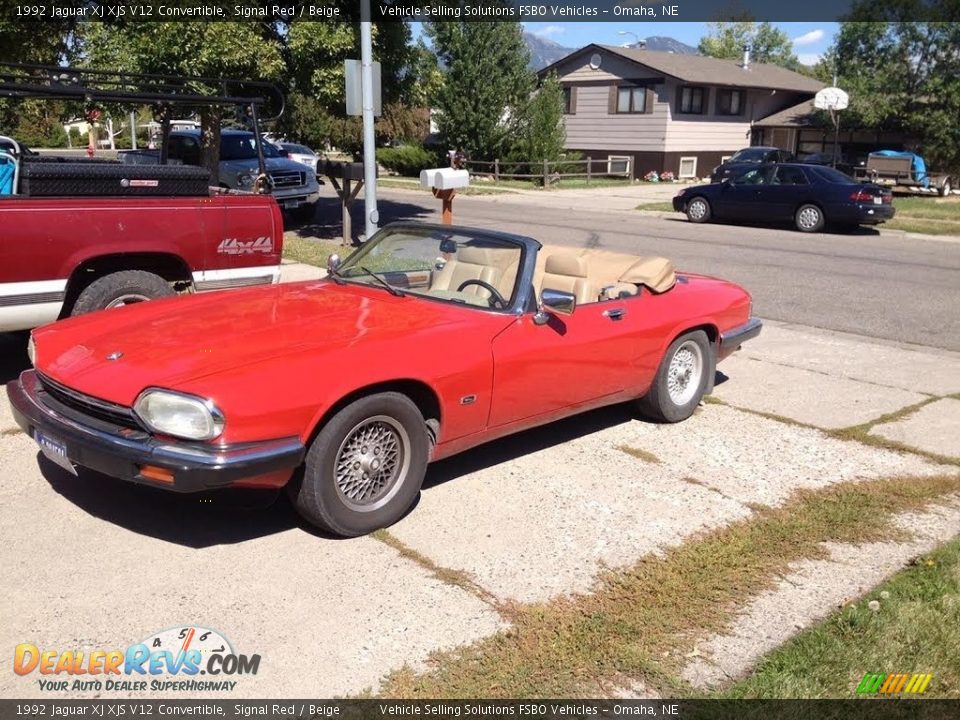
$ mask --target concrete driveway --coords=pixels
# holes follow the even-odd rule
[[[232,697],[329,697],[375,688],[384,674],[405,664],[422,669],[432,651],[464,645],[507,626],[502,607],[590,589],[597,574],[750,514],[757,503],[776,506],[797,488],[816,488],[847,480],[945,472],[935,457],[960,457],[960,354],[881,343],[805,327],[768,323],[763,335],[721,366],[715,403],[705,404],[687,423],[660,426],[638,420],[626,405],[597,411],[488,445],[432,466],[416,509],[385,534],[346,541],[322,537],[304,528],[283,498],[224,494],[201,497],[171,495],[88,474],[75,478],[40,458],[33,442],[13,427],[5,401],[0,404],[0,529],[6,542],[0,561],[0,649],[29,641],[47,650],[124,648],[164,628],[199,624],[222,632],[239,652],[261,654],[260,673],[240,679]],[[859,426],[907,407],[917,410],[868,428],[926,453],[900,452],[832,437],[824,429]],[[23,677],[0,672],[0,697],[42,697],[36,674]],[[6,357],[16,357],[16,338],[2,337]]]

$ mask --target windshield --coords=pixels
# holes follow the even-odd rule
[[[282,145],[283,149],[291,153],[312,155],[315,153],[311,149],[305,146],[297,144],[291,144],[287,143]]]
[[[764,149],[752,148],[737,151],[727,162],[763,162],[769,151]]]
[[[221,136],[220,160],[236,160],[257,159],[255,140],[253,134],[225,134]],[[262,145],[264,157],[274,158],[281,157],[279,152],[274,146],[267,142],[263,142]]]
[[[342,264],[336,274],[339,278],[380,287],[384,281],[404,294],[416,295],[442,301],[494,310],[505,310],[511,305],[521,264],[522,246],[518,243],[452,229],[403,227],[383,230]]]

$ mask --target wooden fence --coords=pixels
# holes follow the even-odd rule
[[[596,159],[531,162],[516,162],[499,160],[489,161],[466,161],[465,166],[473,176],[490,177],[496,181],[505,180],[540,180],[545,188],[557,180],[572,178],[585,178],[588,183],[593,179],[608,178],[622,178],[633,182],[634,176],[633,158],[627,157],[612,159]]]

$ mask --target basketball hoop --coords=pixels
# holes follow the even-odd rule
[[[832,167],[836,168],[837,163],[839,131],[839,111],[846,109],[849,105],[849,95],[839,87],[830,87],[824,88],[817,92],[814,99],[814,106],[819,109],[829,111],[830,115],[835,127],[835,132],[832,163]]]

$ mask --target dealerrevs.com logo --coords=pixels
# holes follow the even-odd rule
[[[216,630],[194,625],[171,628],[157,632],[123,650],[119,649],[71,650],[43,649],[32,643],[17,644],[14,654],[14,672],[21,676],[40,675],[36,680],[40,689],[46,691],[107,691],[120,692],[143,691],[232,691],[237,687],[238,677],[258,673],[261,655],[236,654],[231,643]]]

